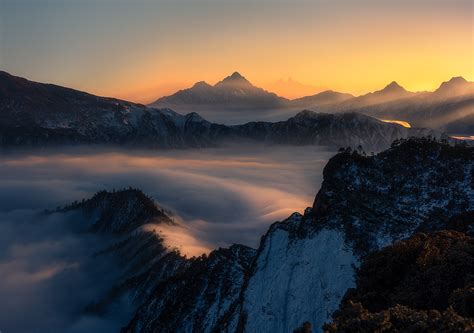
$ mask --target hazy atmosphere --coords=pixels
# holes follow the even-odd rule
[[[157,98],[191,86],[195,82],[203,80],[213,84],[234,71],[239,71],[256,85],[287,97],[299,97],[316,93],[324,88],[360,94],[375,90],[394,80],[411,91],[430,90],[449,77],[462,75],[469,80],[474,80],[472,57],[472,25],[473,5],[471,0],[422,0],[410,1],[368,0],[357,1],[343,0],[265,0],[261,1],[239,0],[160,0],[156,1],[74,0],[1,0],[0,5],[0,68],[37,81],[55,83],[101,95],[111,96],[148,104]]]
[[[0,277],[3,281],[0,287],[1,298],[16,299],[0,309],[0,320],[3,329],[18,332],[42,332],[52,327],[70,333],[89,331],[114,332],[128,319],[126,305],[116,306],[105,317],[87,316],[82,311],[89,302],[106,291],[117,277],[114,261],[92,257],[94,253],[106,247],[106,237],[87,233],[84,224],[70,216],[54,215],[47,217],[41,215],[42,211],[90,197],[101,189],[118,189],[131,186],[142,189],[164,207],[183,227],[174,228],[163,226],[158,227],[170,248],[179,248],[183,254],[198,255],[218,247],[239,243],[256,247],[261,236],[270,224],[310,205],[322,180],[322,169],[332,153],[322,148],[252,147],[206,149],[191,151],[136,151],[84,148],[3,154],[0,159]],[[34,309],[36,314],[19,326],[22,315]]]
[[[474,209],[474,0],[0,0],[0,333],[270,333],[473,332]]]
[[[0,168],[0,208],[3,212],[18,209],[46,209],[64,205],[73,201],[91,197],[95,192],[105,189],[134,187],[140,188],[187,225],[192,233],[209,248],[239,243],[256,247],[262,234],[272,222],[285,218],[295,211],[302,212],[312,202],[322,180],[322,169],[332,153],[318,147],[269,147],[261,146],[194,150],[190,151],[116,151],[86,148],[1,155]]]

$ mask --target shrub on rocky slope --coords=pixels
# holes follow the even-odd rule
[[[348,291],[343,299],[341,307],[333,316],[335,322],[324,326],[325,331],[330,333],[345,332],[472,332],[474,325],[474,238],[456,231],[440,231],[430,234],[419,233],[407,240],[399,242],[367,256],[358,270],[356,280],[357,287]]]

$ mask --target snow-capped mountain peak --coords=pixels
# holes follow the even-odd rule
[[[381,90],[378,92],[383,93],[401,93],[408,92],[403,87],[399,85],[396,81],[393,81]]]
[[[238,72],[234,72],[234,73],[229,76],[228,76],[221,81],[215,84],[215,87],[244,87],[253,87],[253,85],[243,76],[239,73]]]

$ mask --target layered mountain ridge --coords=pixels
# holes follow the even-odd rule
[[[433,92],[412,92],[408,91],[394,81],[382,89],[358,96],[328,90],[314,95],[288,100],[280,98],[277,103],[268,99],[274,100],[275,95],[249,94],[246,89],[260,91],[238,73],[235,73],[214,86],[204,83],[197,84],[191,88],[180,91],[173,95],[161,98],[149,105],[153,107],[170,107],[180,112],[198,111],[204,114],[211,120],[226,120],[225,114],[234,121],[251,120],[258,118],[281,120],[282,115],[287,115],[299,109],[308,109],[324,113],[354,112],[366,114],[381,119],[405,121],[415,127],[427,127],[456,134],[474,134],[474,83],[468,81],[461,77],[454,77],[444,82]],[[243,91],[238,85],[221,85],[222,82],[233,81],[232,77],[245,88]],[[218,93],[221,87],[227,93]],[[241,110],[236,115],[235,110]],[[269,112],[264,110],[274,110]]]
[[[89,144],[101,144],[155,148],[181,148],[214,147],[227,143],[258,142],[269,144],[300,145],[324,145],[336,148],[349,146],[354,147],[361,145],[369,152],[387,148],[393,140],[413,136],[440,135],[430,130],[417,128],[406,129],[398,125],[385,123],[373,118],[357,114],[341,114],[333,115],[303,111],[285,121],[277,122],[251,122],[243,125],[227,126],[209,122],[194,112],[183,116],[169,109],[154,109],[137,104],[110,98],[100,97],[58,86],[33,82],[1,72],[0,79],[0,146],[7,148]],[[222,81],[219,85],[247,85],[244,78],[235,77]]]

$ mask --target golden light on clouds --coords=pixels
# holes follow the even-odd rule
[[[393,120],[379,119],[384,122],[397,124],[402,126],[406,128],[411,128],[411,127],[410,123],[409,123],[405,121],[397,120]]]

